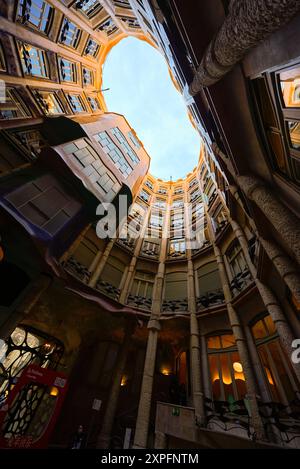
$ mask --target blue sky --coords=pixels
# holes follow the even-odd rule
[[[200,144],[200,138],[188,119],[186,108],[183,99],[172,83],[165,60],[160,53],[146,43],[134,38],[126,38],[114,47],[109,54],[103,67],[103,88],[111,88],[103,94],[109,111],[116,112],[124,115],[137,134],[151,158],[150,172],[157,177],[167,180],[172,176],[173,180],[183,177],[195,167],[199,158]]]

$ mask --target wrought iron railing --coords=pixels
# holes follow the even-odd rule
[[[224,302],[224,294],[221,288],[217,290],[215,290],[209,291],[202,295],[196,299],[197,309],[204,309],[214,305],[223,304]]]
[[[144,309],[151,310],[152,303],[152,299],[137,295],[131,295],[131,293],[128,297],[127,302],[127,304],[138,308]]]

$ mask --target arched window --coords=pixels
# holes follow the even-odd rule
[[[286,355],[282,347],[272,319],[269,315],[266,315],[252,326],[252,332],[264,371],[272,400],[276,402],[281,402],[286,405],[295,398],[295,394],[299,388],[299,384],[291,365],[289,359]]]
[[[237,349],[235,339],[233,334],[222,334],[224,335],[219,335],[208,337],[207,341],[209,364],[211,382],[213,398],[215,400],[232,401],[236,401],[244,398],[246,394],[245,375],[244,377],[243,369]]]

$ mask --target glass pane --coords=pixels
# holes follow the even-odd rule
[[[235,400],[233,387],[232,382],[232,377],[231,370],[229,364],[228,355],[229,354],[225,353],[220,355],[221,368],[222,374],[222,379],[224,387],[226,400],[227,399],[231,399]]]
[[[274,375],[269,362],[265,346],[264,344],[263,346],[259,347],[258,350],[261,361],[263,365],[264,370],[266,374],[268,385],[269,383],[269,389],[271,393],[272,399],[272,400],[276,402],[280,402],[281,400],[279,396],[278,392]]]
[[[294,149],[300,150],[300,122],[296,121],[288,121],[287,123],[291,144]]]
[[[268,335],[265,327],[262,320],[259,320],[252,328],[252,332],[255,339],[261,339],[267,336]]]
[[[280,82],[282,95],[284,103],[286,107],[300,107],[300,67],[298,67],[285,71],[280,74]]]
[[[286,168],[284,152],[281,136],[278,132],[268,131],[267,134],[271,148],[272,148],[275,159],[277,166],[281,171],[285,172]]]
[[[214,337],[209,337],[207,341],[207,345],[209,349],[219,349],[221,348],[221,344],[220,337],[218,336],[212,336]]]
[[[221,399],[221,386],[219,368],[218,359],[218,355],[213,354],[215,355],[209,355],[209,360],[210,372],[212,387],[213,397],[216,401],[217,400]]]
[[[270,315],[269,315],[264,318],[265,326],[266,324],[267,328],[270,336],[276,333],[276,330],[275,325]]]
[[[221,338],[222,344],[222,348],[226,348],[230,347],[235,346],[235,339],[233,335],[231,334],[227,334],[229,335],[222,335]]]

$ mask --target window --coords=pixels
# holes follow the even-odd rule
[[[96,151],[93,148],[85,139],[79,139],[72,143],[64,145],[63,149],[66,154],[71,156],[74,162],[77,163],[77,166],[90,181],[90,183],[94,186],[96,190],[100,192],[102,196],[106,196],[110,200],[112,200],[120,189],[121,186],[113,175],[103,163]]]
[[[140,271],[137,271],[135,275],[135,276],[131,290],[131,294],[137,296],[139,296],[152,299],[152,295],[154,283],[154,274]]]
[[[153,184],[150,182],[152,181],[146,180],[145,185],[151,190],[153,190]]]
[[[165,287],[165,300],[172,300],[185,299],[187,296],[187,276],[186,272],[174,272],[166,274]]]
[[[92,110],[94,112],[101,110],[101,107],[99,102],[97,98],[91,96],[87,96],[87,99]]]
[[[95,140],[100,144],[103,150],[108,156],[115,166],[124,176],[126,178],[132,173],[132,169],[126,160],[123,154],[120,150],[115,144],[112,140],[107,132],[101,132],[93,136]]]
[[[142,189],[139,195],[140,198],[146,202],[149,202],[150,198],[150,194],[146,191]]]
[[[110,16],[109,18],[105,19],[98,27],[97,29],[102,32],[103,32],[108,36],[109,36],[115,33],[118,29],[113,20]]]
[[[226,254],[233,276],[237,275],[238,274],[244,270],[247,266],[242,250],[241,246],[240,246],[239,242],[234,242],[231,246],[227,251]]]
[[[13,88],[6,87],[6,91],[5,102],[0,102],[0,119],[12,119],[28,117],[30,115],[23,101],[19,95],[18,91]]]
[[[186,250],[186,244],[185,239],[179,239],[177,240],[170,240],[169,243],[169,256],[176,256],[185,254]]]
[[[270,73],[265,73],[263,76],[253,80],[256,103],[260,116],[270,160],[274,170],[289,179],[299,183],[300,181],[300,70],[300,66],[296,65],[285,69]]]
[[[17,13],[17,21],[24,25],[28,26],[46,34],[50,31],[49,30],[53,12],[53,8],[46,2],[42,0],[20,0]]]
[[[218,267],[215,261],[202,266],[197,270],[198,286],[198,291],[199,297],[206,295],[210,292],[218,290],[222,288],[222,286],[219,275]]]
[[[12,140],[16,142],[20,146],[21,146],[23,150],[26,149],[31,158],[35,159],[40,153],[42,149],[45,145],[45,142],[39,130],[35,128],[29,128],[31,129],[19,130],[9,130],[7,131]]]
[[[101,280],[107,282],[117,288],[119,287],[125,268],[125,267],[124,263],[117,258],[113,256],[109,256],[101,275]]]
[[[128,0],[113,0],[114,5],[117,7],[127,8],[129,9],[131,8],[130,4]]]
[[[281,345],[274,323],[269,315],[267,315],[255,323],[252,327],[252,332],[263,369],[265,374],[266,382],[268,386],[272,401],[280,402],[286,405],[292,401],[295,397],[295,393],[299,390],[299,383],[295,375],[289,359],[286,355]]]
[[[132,131],[131,130],[128,134],[129,137],[132,142],[135,146],[135,147],[140,148],[141,146],[141,145],[134,132]]]
[[[123,22],[127,27],[134,29],[140,29],[140,25],[137,19],[138,18],[124,16],[118,15],[117,14],[117,18]]]
[[[45,51],[34,47],[28,44],[22,43],[18,43],[19,50],[23,71],[25,75],[30,75],[35,77],[44,78],[49,78],[49,74],[47,60]]]
[[[96,57],[99,51],[100,47],[100,45],[94,40],[90,38],[89,38],[86,45],[84,53],[85,55],[93,57]]]
[[[75,8],[83,13],[89,18],[91,18],[100,12],[103,8],[99,0],[80,0],[75,3]]]
[[[64,18],[63,22],[59,39],[59,42],[65,45],[75,49],[78,45],[80,39],[81,33],[80,29],[73,23],[67,18]]]
[[[3,47],[0,41],[0,71],[5,72],[6,70],[6,65],[5,58],[3,50]]]
[[[94,73],[93,71],[89,69],[84,67],[82,70],[83,80],[83,84],[84,86],[93,85],[94,83]]]
[[[118,127],[116,127],[111,129],[112,134],[115,136],[125,152],[129,157],[133,164],[135,164],[135,165],[139,163],[139,158],[133,149],[132,149],[124,135],[120,130]]]
[[[60,77],[62,81],[74,83],[77,81],[77,75],[76,64],[73,62],[67,59],[60,57],[58,59]]]
[[[44,113],[47,115],[51,115],[62,114],[65,112],[63,107],[56,92],[55,91],[51,91],[35,90],[33,93],[37,100]]]
[[[83,101],[80,95],[72,94],[67,94],[67,97],[72,110],[75,113],[79,113],[86,112],[85,105],[84,107]]]
[[[224,335],[208,337],[207,342],[208,353],[210,374],[212,390],[214,400],[218,400],[232,402],[245,398],[246,394],[246,389],[244,372],[236,346],[235,337],[231,334],[224,334]]]

